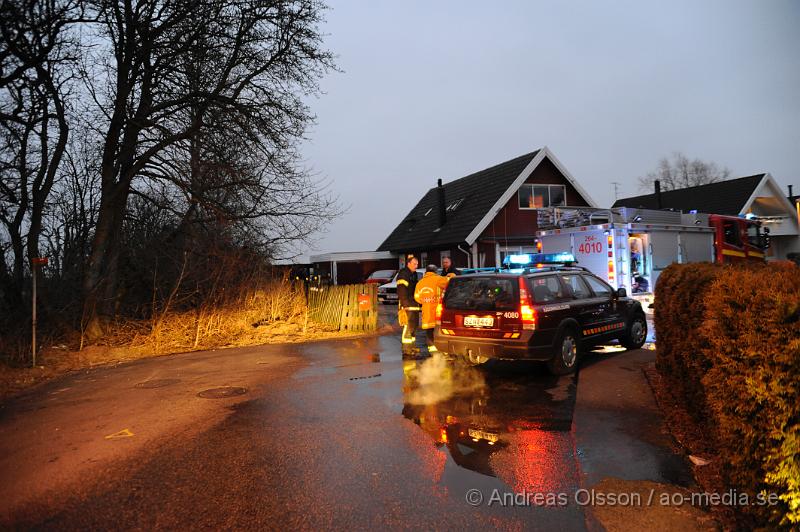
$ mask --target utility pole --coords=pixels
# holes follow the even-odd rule
[[[618,198],[618,188],[621,184],[618,182],[614,182],[610,183],[614,186],[614,194],[615,202]]]

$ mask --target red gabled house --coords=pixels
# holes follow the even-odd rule
[[[544,147],[535,151],[447,183],[441,181],[427,192],[379,247],[377,251],[391,251],[401,255],[412,252],[419,256],[423,264],[433,263],[440,264],[442,257],[449,256],[457,267],[486,267],[500,265],[507,254],[535,252],[535,236],[537,229],[537,214],[539,209],[556,206],[586,206],[597,207],[595,203],[548,148]]]

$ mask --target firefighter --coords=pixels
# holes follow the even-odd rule
[[[398,323],[403,326],[401,337],[403,356],[415,356],[419,354],[419,349],[416,345],[416,331],[419,320],[420,308],[414,299],[414,294],[417,282],[416,270],[419,262],[413,254],[407,254],[406,259],[406,266],[399,271],[397,276],[398,314]]]
[[[441,300],[441,296],[449,281],[455,274],[451,272],[447,277],[436,274],[438,269],[436,265],[429,265],[423,278],[417,283],[414,295],[415,300],[421,305],[422,321],[421,327],[426,333],[426,341],[429,354],[437,353],[437,349],[433,342],[434,336],[434,328],[436,324],[436,309]]]
[[[459,275],[458,271],[453,265],[450,256],[442,258],[442,271],[441,275],[446,276],[452,276]]]

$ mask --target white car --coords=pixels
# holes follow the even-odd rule
[[[395,304],[398,302],[397,289],[397,276],[399,272],[395,274],[390,282],[378,287],[378,298],[381,303],[386,304]],[[421,269],[417,269],[415,272],[417,276],[417,280],[420,280],[423,276],[425,272]]]

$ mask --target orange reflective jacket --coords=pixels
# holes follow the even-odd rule
[[[449,277],[443,277],[433,272],[426,272],[422,279],[417,282],[414,294],[414,298],[421,306],[422,312],[421,329],[430,329],[435,327],[436,315],[435,317],[436,308],[441,298],[442,293],[446,287],[449,281]]]

